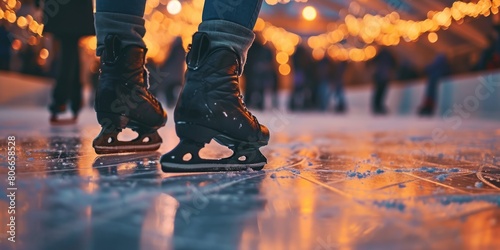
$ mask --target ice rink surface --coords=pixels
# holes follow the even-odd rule
[[[8,205],[6,180],[1,181],[0,202],[0,249],[291,249],[500,249],[500,121],[457,116],[453,119],[404,117],[341,116],[328,113],[304,114],[271,111],[257,115],[262,123],[270,127],[272,139],[269,146],[262,149],[269,161],[263,171],[195,174],[164,174],[159,169],[158,157],[178,144],[172,120],[160,130],[164,143],[158,152],[141,154],[97,156],[90,145],[100,129],[91,110],[84,110],[77,126],[55,127],[49,125],[47,111],[43,109],[1,109],[0,114],[0,171],[2,180],[7,178],[7,136],[16,136],[16,243],[7,242]],[[227,153],[211,143],[204,152],[206,157],[219,157]],[[129,131],[124,138],[134,138]]]

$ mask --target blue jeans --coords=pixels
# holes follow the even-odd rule
[[[241,25],[251,30],[254,26],[262,4],[262,0],[206,0],[205,3],[203,12],[202,21],[215,20],[224,20],[233,22]],[[126,14],[143,17],[145,9],[146,0],[96,0],[96,12],[105,12]]]

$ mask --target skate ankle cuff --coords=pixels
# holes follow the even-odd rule
[[[232,50],[237,54],[240,59],[240,65],[239,75],[241,75],[245,64],[248,51],[252,44],[255,38],[253,31],[239,24],[224,20],[210,20],[208,21],[203,21],[199,26],[198,31],[202,32],[207,34],[210,40],[210,49],[220,47],[226,47]]]

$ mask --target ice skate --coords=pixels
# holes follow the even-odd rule
[[[74,111],[72,112],[72,116],[68,118],[61,118],[61,114],[65,112],[66,112],[66,105],[57,105],[53,104],[49,106],[50,114],[51,112],[50,118],[49,120],[51,125],[58,126],[71,125],[76,124],[78,115],[78,111]]]
[[[266,158],[259,151],[260,147],[267,145],[269,138],[269,130],[264,126],[259,124],[257,120],[246,108],[240,93],[238,78],[242,68],[238,54],[229,48],[221,46],[211,46],[210,38],[206,33],[198,32],[193,37],[193,43],[187,56],[187,63],[188,67],[185,83],[174,113],[176,132],[181,141],[173,150],[162,156],[160,161],[164,172],[194,172],[217,171],[233,171],[250,169],[261,170],[267,162]],[[199,150],[213,139],[221,145],[226,146],[233,151],[232,156],[221,159],[205,159],[200,157]]]
[[[167,116],[160,103],[148,90],[148,73],[144,67],[145,61],[146,49],[138,46],[129,46],[122,48],[120,39],[114,35],[107,35],[105,41],[105,49],[101,57],[101,72],[98,86],[96,91],[95,106],[98,121],[102,127],[100,134],[93,140],[93,146],[97,154],[104,154],[149,151],[155,151],[160,147],[162,140],[156,130],[165,125]],[[125,128],[130,128],[138,133],[138,137],[130,141],[119,141],[118,134]]]

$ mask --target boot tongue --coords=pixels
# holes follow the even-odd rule
[[[207,33],[202,32],[198,32],[193,35],[193,42],[191,46],[190,51],[187,57],[187,64],[188,68],[192,70],[196,70],[200,67],[201,63],[201,61],[205,58],[210,46],[210,41]]]

